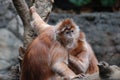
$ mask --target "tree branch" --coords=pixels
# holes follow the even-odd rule
[[[33,33],[31,27],[32,29],[30,22],[31,21],[30,18],[31,20],[30,15],[29,9],[25,1],[23,0],[13,0],[14,5],[19,15],[22,20],[24,27],[24,47],[26,48],[28,45],[32,40],[32,35]]]

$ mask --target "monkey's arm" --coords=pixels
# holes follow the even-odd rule
[[[33,5],[30,9],[31,14],[33,19],[33,25],[38,29],[41,31],[49,27],[51,26],[49,25],[42,20],[42,19],[36,11],[35,7]]]
[[[80,36],[79,36],[79,41],[78,44],[79,46],[78,46],[78,49],[82,48],[83,50],[81,52],[78,53],[78,55],[74,56],[71,55],[69,56],[69,62],[72,64],[76,67],[76,70],[78,70],[79,72],[85,73],[87,70],[89,65],[89,63],[90,61],[89,60],[90,60],[90,57],[88,51],[89,49],[86,46],[88,46],[86,42],[86,38],[85,38],[85,35],[84,32],[80,32],[80,34],[79,34]],[[81,43],[83,44],[81,45]],[[79,45],[80,44],[80,45]]]
[[[67,49],[65,49],[58,44],[52,49],[53,51],[51,53],[51,57],[53,58],[50,59],[52,70],[53,72],[57,73],[62,76],[65,77],[70,78],[70,80],[73,78],[78,77],[78,75],[77,75],[69,68],[67,64],[68,64],[68,52],[65,50]]]
[[[76,76],[74,72],[70,69],[68,67],[64,62],[56,62],[53,66],[52,68],[53,70],[54,71],[61,75],[62,76],[67,77],[71,79],[75,77]]]
[[[89,54],[89,63],[90,61],[89,67],[87,71],[88,74],[92,74],[98,72],[99,72],[98,63],[97,57],[95,55],[92,49],[92,48],[88,42]]]
[[[70,55],[69,58],[69,63],[73,64],[79,72],[85,73],[87,71],[89,64],[89,57],[87,53],[85,52],[87,51],[85,51],[81,52],[78,56],[77,54],[77,57]]]

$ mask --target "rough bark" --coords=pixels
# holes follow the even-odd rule
[[[30,43],[32,39],[31,35],[32,35],[31,29],[30,18],[30,14],[29,9],[25,1],[23,0],[13,0],[14,5],[18,13],[22,20],[24,27],[24,47],[26,48],[29,43]]]

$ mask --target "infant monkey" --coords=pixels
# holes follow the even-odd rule
[[[100,62],[98,66],[99,66],[99,74],[102,79],[113,80],[120,80],[120,67],[119,67],[115,65],[109,65],[107,62],[103,61],[101,62]]]

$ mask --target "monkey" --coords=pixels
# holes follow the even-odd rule
[[[79,34],[79,38],[77,39],[77,43],[76,47],[75,47],[68,52],[72,55],[69,56],[69,67],[77,74],[83,73],[88,74],[100,73],[99,72],[99,70],[97,64],[98,66],[98,61],[89,43],[87,42],[84,32],[80,31]]]
[[[75,22],[72,20],[66,19],[66,21],[62,21],[58,23],[56,28],[60,30],[56,30],[59,31],[56,33],[62,36],[57,36],[57,40],[60,41],[61,44],[64,45],[70,42],[70,43],[74,43],[75,44],[71,44],[67,45],[68,52],[70,53],[69,57],[69,61],[68,59],[70,65],[68,65],[73,67],[69,67],[77,74],[85,73],[88,74],[92,74],[97,72],[97,73],[99,72],[97,64],[98,64],[97,58],[96,57],[89,43],[87,42],[84,32],[80,31],[79,26],[77,26]],[[35,18],[36,20],[34,25],[37,26],[39,26],[40,25],[38,18],[37,19]],[[66,26],[63,28],[58,26]],[[46,26],[43,28],[45,29],[47,25],[46,23]],[[76,35],[72,37],[72,35],[73,34]],[[71,48],[69,50],[69,47],[73,47]],[[67,36],[70,35],[71,35],[71,36]],[[42,23],[44,23],[43,21]],[[70,34],[71,32],[72,34]],[[67,39],[69,40],[66,40]]]
[[[30,9],[32,17],[33,17],[33,23],[36,28],[37,28],[40,33],[31,43],[27,48],[27,51],[26,49],[22,64],[22,68],[20,80],[61,80],[56,77],[56,75],[61,75],[59,76],[64,77],[68,79],[68,80],[72,80],[76,78],[81,79],[82,75],[76,75],[68,66],[68,50],[74,47],[75,45],[75,39],[77,38],[76,34],[77,35],[74,30],[68,33],[67,33],[63,31],[70,27],[68,26],[76,26],[76,25],[71,23],[73,22],[69,19],[64,20],[60,22],[56,25],[55,26],[49,25],[43,21],[39,15],[37,13],[35,9],[35,7],[31,7]],[[60,25],[64,23],[66,24],[62,25]]]
[[[69,43],[69,41],[74,43],[75,44],[71,44],[66,47],[70,49],[67,49],[69,53],[69,59],[68,57],[69,61],[68,59],[69,63],[68,64],[70,68],[71,69],[77,74],[85,73],[86,74],[89,76],[90,75],[96,75],[98,76],[94,78],[100,79],[99,78],[99,70],[97,64],[98,66],[98,61],[89,43],[87,42],[84,32],[80,31],[79,26],[77,26],[75,22],[73,20],[69,21],[59,23],[58,27],[59,26],[64,26],[66,27],[62,28],[61,27],[57,29],[60,29],[61,32],[57,32],[62,36],[60,36],[57,38],[63,45]],[[66,41],[66,36],[67,38],[68,39],[70,40],[67,40]],[[63,42],[60,40],[64,40]],[[96,80],[93,78],[92,78],[92,79]],[[70,36],[67,35],[72,35]],[[74,34],[76,35],[73,35]]]
[[[102,61],[98,64],[99,68],[99,74],[101,78],[101,79],[112,80],[119,80],[120,78],[120,67],[119,67],[116,65],[110,65],[106,62],[104,61]]]
[[[69,29],[65,30],[65,32],[63,33],[68,33],[66,32],[72,31],[74,30],[75,36],[73,40],[74,46],[72,50],[70,49],[72,51],[69,51],[71,55],[70,56],[69,60],[72,65],[73,60],[75,62],[78,61],[78,63],[76,64],[78,68],[77,71],[80,71],[77,73],[79,73],[82,71],[80,70],[85,70],[83,71],[82,72],[84,72],[84,74],[87,70],[87,73],[91,74],[95,72],[96,72],[100,71],[98,69],[98,65],[97,67],[98,62],[96,57],[89,43],[87,42],[84,32],[80,31],[78,26],[76,25],[77,24],[72,21],[74,20],[71,20],[71,23],[68,23],[67,27],[68,25]],[[45,28],[41,27],[44,29],[51,26],[48,25],[48,24],[44,24],[45,23],[43,20],[41,23],[38,21],[42,18],[39,18],[39,15],[35,16],[37,15],[33,15],[34,21],[34,26],[39,26],[42,22],[45,26],[43,27]],[[59,26],[63,26],[67,23],[62,23],[62,21],[57,25]],[[70,28],[69,24],[74,24],[72,26],[72,28]],[[67,42],[68,41],[64,41],[60,43],[62,43],[67,44],[63,42]],[[37,27],[37,29],[38,31],[40,27]],[[34,8],[33,12],[35,12],[35,10]],[[86,54],[86,57],[81,57],[84,56],[85,56]],[[57,38],[58,40],[61,38]],[[82,59],[83,61],[81,64]],[[70,46],[69,44],[68,47]],[[76,44],[76,49],[75,47]],[[80,65],[79,63],[80,60]],[[79,67],[82,67],[82,69],[81,68]],[[33,13],[35,14],[37,13]],[[75,61],[74,60],[75,58]]]
[[[73,47],[69,49],[68,50],[69,54],[70,53],[68,60],[69,62],[68,64],[70,68],[71,69],[77,74],[85,73],[86,74],[91,77],[89,77],[89,80],[92,76],[92,79],[90,80],[94,79],[95,80],[95,79],[99,80],[99,76],[98,73],[99,75],[99,70],[97,64],[98,66],[98,61],[89,43],[87,42],[84,32],[80,31],[79,27],[77,27],[79,26],[75,25],[72,26],[75,27],[77,26],[76,30],[75,32],[74,28],[69,28],[69,26],[66,30],[66,34],[69,34],[70,31],[76,34],[75,36],[74,34],[74,40],[72,42],[76,43],[73,45],[68,45],[68,47]],[[65,44],[65,42],[70,42],[68,41],[67,41],[64,39],[64,42],[61,42],[61,43]],[[58,38],[58,40],[62,40],[61,39],[63,40],[62,38]],[[61,24],[64,26],[65,23]],[[64,37],[66,38],[68,36]],[[63,30],[65,33],[64,29]],[[62,29],[61,30],[62,32]]]

